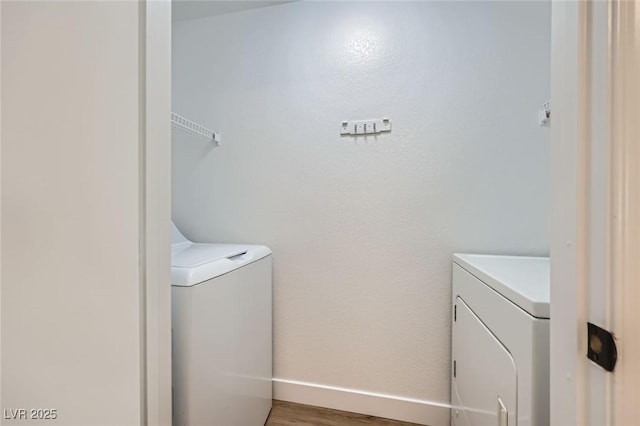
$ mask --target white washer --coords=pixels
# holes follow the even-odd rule
[[[533,257],[456,254],[453,258],[453,287],[452,298],[453,308],[452,347],[451,424],[457,426],[549,426],[549,317],[550,283],[549,258]]]
[[[271,251],[266,246],[220,244],[200,244],[189,242],[173,224],[172,245],[172,312],[173,426],[253,426],[264,425],[272,404],[272,269]]]

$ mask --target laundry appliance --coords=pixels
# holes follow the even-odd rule
[[[266,246],[234,244],[203,244],[190,242],[173,224],[171,269],[172,287],[173,426],[255,426],[264,425],[272,404],[272,264],[271,251]]]
[[[452,326],[451,411],[451,425],[459,426],[549,426],[549,370],[550,276],[549,257],[500,256],[465,254],[455,254],[453,258]]]

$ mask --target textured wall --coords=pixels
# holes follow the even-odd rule
[[[218,147],[174,130],[173,216],[179,226],[194,240],[268,244],[274,253],[274,369],[277,377],[443,402],[449,399],[450,259],[452,252],[548,254],[548,129],[536,126],[537,107],[549,98],[549,5],[541,2],[372,2],[296,2],[250,11],[177,23],[174,28],[173,109],[224,133],[224,146]],[[391,117],[392,133],[356,138],[338,136],[341,120]]]

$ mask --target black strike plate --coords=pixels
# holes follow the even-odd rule
[[[617,360],[617,350],[614,338],[610,332],[591,323],[587,323],[588,329],[587,342],[588,346],[587,357],[594,362],[603,368],[608,371],[613,371]]]

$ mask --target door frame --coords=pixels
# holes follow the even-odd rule
[[[640,174],[637,169],[640,159],[639,139],[640,95],[637,77],[640,73],[640,8],[636,1],[610,0],[606,3],[595,1],[552,2],[552,86],[551,171],[552,193],[551,230],[551,425],[632,425],[640,415],[637,396],[640,391],[640,333],[640,314],[636,306],[640,296],[638,281],[640,274]],[[613,332],[618,346],[618,363],[613,373],[607,372],[586,359],[586,326],[587,320]],[[600,70],[594,58],[598,58],[603,65]]]
[[[640,90],[638,79],[640,73],[640,4],[636,1],[624,1],[618,0],[609,2],[611,75],[610,84],[611,128],[609,154],[611,166],[610,208],[609,223],[611,236],[609,259],[611,267],[610,284],[612,295],[612,322],[618,348],[618,361],[612,384],[612,424],[621,425],[636,423],[640,415],[638,400],[640,393],[640,311],[637,306],[640,299]]]
[[[171,180],[171,127],[170,123],[171,101],[171,0],[140,0],[139,51],[139,111],[140,133],[139,141],[140,157],[139,178],[140,224],[139,229],[140,271],[141,383],[141,425],[172,426],[171,365],[171,293],[170,270]]]
[[[0,242],[2,241],[2,130],[1,132],[2,126],[2,44],[0,39]],[[2,367],[1,369],[2,361],[2,340],[1,336],[2,300],[2,275],[0,272],[0,383],[2,383]],[[0,38],[2,34],[2,6],[0,3]],[[0,243],[0,271],[2,271],[2,244]],[[0,386],[0,401],[2,401],[2,386]]]

